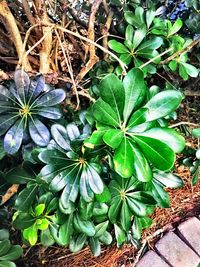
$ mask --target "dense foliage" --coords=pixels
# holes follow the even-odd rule
[[[157,87],[158,80],[154,79],[159,70],[175,73],[185,80],[199,75],[199,69],[189,62],[189,47],[194,41],[177,34],[184,24],[180,17],[172,22],[168,19],[163,19],[153,5],[147,10],[138,1],[130,2],[123,9],[119,16],[123,17],[124,29],[119,29],[123,38],[109,38],[108,46],[127,67],[127,74],[123,73],[122,69],[112,56],[107,61],[100,61],[89,74],[91,96],[95,98],[94,103],[79,111],[74,112],[66,106],[66,90],[47,85],[42,74],[31,78],[21,68],[16,71],[13,80],[5,82],[0,88],[0,195],[4,196],[11,185],[17,186],[17,194],[6,203],[10,208],[11,212],[2,209],[1,218],[8,216],[14,228],[19,230],[24,244],[33,246],[39,242],[45,246],[57,245],[66,246],[73,252],[81,250],[85,245],[89,245],[94,255],[98,256],[101,252],[101,245],[110,245],[114,239],[119,247],[126,242],[138,242],[141,236],[142,229],[150,227],[152,221],[149,216],[153,213],[156,207],[166,208],[171,205],[166,188],[177,188],[183,185],[182,179],[173,173],[176,155],[184,150],[185,140],[180,132],[170,128],[169,121],[176,118],[176,111],[184,97],[183,93],[168,82]],[[1,230],[5,238],[0,237],[0,266],[16,266],[11,261],[16,259],[22,254],[18,245],[11,245],[6,230]],[[183,162],[190,167],[194,175],[193,184],[197,181],[200,162],[199,149]],[[111,1],[111,5],[115,8],[121,7],[121,1]],[[193,130],[193,137],[200,138],[199,127]],[[197,7],[196,1],[187,1],[187,5]],[[6,219],[6,227],[10,226]],[[14,252],[10,258],[10,251]]]

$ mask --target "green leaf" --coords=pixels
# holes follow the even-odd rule
[[[138,179],[139,180],[143,182],[147,182],[151,180],[152,180],[152,172],[150,167],[146,159],[135,144],[129,140],[130,141],[128,141],[133,151],[134,155],[134,161],[133,166],[135,175]]]
[[[106,231],[103,235],[99,237],[99,239],[103,244],[110,245],[112,242],[112,235],[108,232]]]
[[[181,62],[181,63],[184,67],[185,70],[189,76],[193,77],[197,77],[199,73],[199,71],[196,67],[192,65],[187,63]]]
[[[40,237],[41,243],[41,244],[46,247],[51,246],[55,243],[55,240],[53,238],[49,229],[48,229],[41,231]]]
[[[154,50],[159,48],[163,43],[163,39],[160,37],[155,37],[147,41],[142,42],[142,43],[139,47],[138,46],[137,53],[141,51],[150,50]]]
[[[127,199],[127,203],[130,209],[133,213],[134,214],[137,216],[145,216],[147,215],[146,206],[145,204],[138,200],[131,197],[128,197]]]
[[[9,154],[15,154],[19,149],[22,143],[24,127],[24,124],[23,119],[21,120],[19,120],[9,129],[4,138],[4,150]]]
[[[21,191],[18,196],[15,202],[15,206],[17,209],[17,210],[25,212],[29,209],[35,199],[37,191],[38,191],[38,185],[36,184],[30,184],[30,185]]]
[[[3,159],[6,154],[6,153],[3,148],[3,144],[0,140],[0,160]]]
[[[0,241],[7,239],[9,239],[9,233],[7,229],[0,229]]]
[[[198,138],[200,138],[200,128],[196,128],[192,130],[192,136]]]
[[[148,29],[150,27],[152,23],[154,18],[155,18],[156,14],[156,12],[152,10],[147,10],[146,15],[146,20]]]
[[[62,89],[55,89],[46,93],[37,99],[34,103],[32,107],[32,108],[39,107],[50,107],[56,105],[60,103],[65,99],[66,95],[65,91]]]
[[[59,230],[59,244],[63,246],[67,246],[69,244],[71,236],[72,236],[73,232],[73,216],[74,215],[70,214],[65,223],[62,225],[61,226]]]
[[[37,114],[43,117],[50,119],[58,120],[59,119],[62,117],[62,112],[61,114],[60,108],[54,107],[42,107],[44,108],[40,108],[37,112],[36,110],[36,114]]]
[[[54,124],[51,128],[51,132],[52,136],[58,145],[65,150],[71,150],[70,144],[68,139],[67,130],[63,126],[58,124]]]
[[[29,227],[35,222],[36,218],[34,218],[29,214],[27,213],[17,212],[17,216],[14,219],[13,224],[15,228],[16,226],[16,228],[21,230],[22,229],[28,228]]]
[[[33,225],[23,231],[23,237],[27,240],[28,240],[31,246],[33,246],[37,243],[38,237],[38,230],[36,224],[33,224]]]
[[[138,136],[144,136],[152,138],[157,139],[169,146],[175,153],[179,153],[184,149],[185,145],[185,141],[184,137],[174,130],[173,129],[165,128],[153,128],[149,130],[142,133],[139,133]]]
[[[98,257],[101,253],[101,248],[99,240],[96,238],[92,238],[92,236],[89,240],[89,244],[92,252],[95,257]]]
[[[176,71],[178,63],[176,60],[172,60],[171,62],[170,60],[169,67],[172,71]]]
[[[92,108],[93,115],[97,121],[98,121],[104,124],[109,125],[116,127],[120,125],[120,121],[118,116],[116,112],[111,107],[111,106],[101,99],[99,98],[95,103]]]
[[[81,232],[91,237],[95,235],[95,227],[93,223],[94,222],[82,220],[77,214],[74,216],[74,227],[75,227],[77,231]]]
[[[134,31],[133,27],[130,25],[129,24],[126,28],[125,37],[126,41],[130,43],[132,43],[133,39]]]
[[[109,48],[110,48],[114,51],[121,54],[125,53],[129,53],[129,50],[121,43],[115,40],[110,40],[108,43]]]
[[[108,145],[114,149],[118,147],[120,144],[122,140],[124,135],[123,131],[116,129],[109,129],[111,130],[107,130],[103,137],[104,142]]]
[[[111,195],[109,190],[107,186],[104,184],[104,188],[102,193],[100,194],[96,194],[95,197],[98,202],[103,203],[109,202],[111,199]]]
[[[10,241],[8,239],[4,239],[6,240],[0,241],[0,257],[5,255],[9,250],[11,246]]]
[[[95,226],[95,233],[94,237],[97,238],[101,236],[106,232],[109,222],[108,220],[106,221],[101,223]]]
[[[151,191],[153,196],[157,202],[157,205],[158,203],[159,207],[164,208],[169,208],[170,206],[170,199],[168,193],[163,189],[164,188],[157,183],[155,182],[152,183],[152,187]]]
[[[0,261],[11,261],[16,260],[22,255],[23,251],[21,247],[22,246],[17,245],[13,245],[6,254],[6,255],[0,257]]]
[[[168,115],[177,109],[181,102],[183,98],[183,96],[181,92],[173,90],[168,90],[159,93],[149,100],[145,106],[147,109],[148,107],[148,111],[146,115],[147,121],[158,120],[156,119],[162,118]]]
[[[83,247],[86,241],[87,237],[85,234],[79,234],[76,239],[74,236],[70,241],[69,247],[70,251],[75,253],[76,252],[80,251]]]
[[[140,44],[142,42],[146,35],[146,26],[144,26],[140,28],[135,31],[133,39],[133,49],[136,49]]]
[[[48,129],[41,121],[36,118],[31,118],[31,120],[29,122],[29,132],[31,137],[35,144],[36,144],[42,147],[47,146],[50,140],[50,134]]]
[[[125,102],[123,116],[124,116],[124,120],[126,123],[128,119],[133,110],[137,108],[142,102],[143,101],[146,94],[146,86],[144,82],[144,77],[143,73],[140,69],[134,68],[128,72],[123,81],[123,83],[125,90],[126,94],[125,95]]]
[[[49,225],[49,221],[45,218],[41,218],[43,219],[37,219],[36,222],[37,227],[39,230],[43,230],[42,231],[47,229]]]
[[[142,151],[144,155],[154,166],[155,167],[160,170],[165,170],[165,171],[169,170],[173,167],[175,159],[175,154],[174,152],[169,146],[162,142],[157,139],[151,138],[144,136],[133,136],[134,139]]]
[[[133,173],[134,153],[130,144],[130,143],[126,137],[122,140],[122,141],[120,145],[115,151],[114,156],[113,158],[115,171],[120,175],[125,178],[129,178]]]
[[[171,188],[175,189],[183,186],[183,182],[181,178],[171,173],[159,172],[155,172],[153,173],[154,179],[155,179],[165,187],[170,188]]]
[[[16,267],[16,264],[14,262],[8,261],[0,261],[0,267]]]
[[[123,201],[122,204],[120,216],[120,222],[124,230],[127,231],[129,230],[131,223],[131,219],[132,215],[130,209],[129,211],[129,207],[126,201]]]
[[[189,78],[186,70],[182,64],[179,64],[179,75],[184,79],[182,80],[186,80],[184,81],[188,80],[188,78]]]
[[[128,127],[128,131],[132,132],[132,128],[136,127],[135,126],[143,124],[145,121],[146,123],[146,115],[148,111],[146,108],[142,108],[140,109],[133,113],[133,114],[130,118],[128,122],[127,129]]]
[[[12,116],[9,114],[1,115],[0,113],[0,136],[2,136],[16,121],[18,117],[18,115],[14,115]]]
[[[97,172],[92,166],[88,165],[87,170],[88,182],[91,189],[95,194],[101,194],[103,191],[103,183],[101,178]]]
[[[118,79],[116,75],[112,74],[110,74],[101,80],[99,87],[100,95],[103,100],[104,101],[108,104],[110,105],[117,115],[119,122],[122,117],[124,107],[124,103],[125,95],[124,88],[122,82]]]
[[[45,209],[45,204],[38,204],[35,208],[34,212],[35,210],[35,215],[38,216],[40,216],[42,213],[43,215],[43,213]]]
[[[169,37],[173,35],[179,31],[183,24],[182,20],[181,19],[177,19],[171,28],[169,28],[168,34],[168,38]]]
[[[111,204],[110,208],[109,209],[108,216],[111,222],[114,223],[117,221],[117,218],[121,208],[122,203],[120,197],[115,197],[115,198]]]
[[[79,130],[76,124],[74,123],[69,123],[66,127],[67,133],[70,140],[72,141],[79,138],[80,134]]]
[[[114,224],[115,235],[117,243],[117,246],[120,247],[126,240],[126,235],[124,231],[116,224]]]
[[[15,167],[17,168],[12,169],[6,173],[5,178],[6,179],[8,183],[13,184],[26,184],[31,181],[35,182],[35,178],[33,174],[34,173],[27,172],[24,168],[20,167]]]

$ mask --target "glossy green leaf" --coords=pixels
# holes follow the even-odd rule
[[[37,191],[38,191],[38,185],[36,184],[30,184],[30,185],[21,191],[18,196],[15,202],[15,207],[16,205],[17,210],[25,212],[29,209],[35,199]]]
[[[89,202],[93,200],[94,196],[94,195],[89,185],[88,176],[87,171],[85,170],[83,170],[81,174],[80,181],[80,193],[83,198],[86,202]]]
[[[115,235],[117,243],[117,246],[120,247],[126,240],[126,235],[124,231],[116,224],[114,224]]]
[[[120,222],[124,230],[127,231],[130,229],[131,224],[131,220],[132,214],[126,201],[123,201],[122,204],[120,216]]]
[[[67,151],[71,149],[70,144],[68,138],[67,131],[64,126],[58,124],[54,124],[51,128],[51,133],[54,139],[59,146],[65,150],[67,150]]]
[[[163,43],[163,39],[160,37],[155,37],[150,40],[142,42],[142,43],[139,47],[138,46],[137,53],[141,51],[150,50],[158,49]]]
[[[36,224],[34,224],[28,228],[26,228],[23,232],[23,237],[27,240],[28,240],[31,246],[33,246],[37,243],[38,237],[38,230]]]
[[[146,216],[147,214],[146,209],[146,205],[140,201],[138,201],[138,200],[131,197],[130,197],[127,199],[127,203],[132,213],[138,216]]]
[[[81,232],[91,237],[95,235],[95,227],[93,223],[94,222],[82,220],[77,214],[74,216],[74,226],[76,229],[76,230]]]
[[[28,182],[35,181],[35,177],[34,177],[33,173],[27,171],[23,168],[21,167],[17,167],[13,169],[12,169],[6,173],[5,178],[6,179],[8,183],[13,184],[27,184]]]
[[[38,98],[35,102],[33,106],[33,108],[38,107],[50,107],[56,105],[60,103],[65,99],[66,95],[65,91],[62,89],[55,89],[50,91]]]
[[[96,120],[104,124],[109,125],[116,127],[120,125],[120,121],[116,112],[111,107],[111,106],[101,99],[98,99],[93,106],[92,111],[94,116]]]
[[[11,261],[16,260],[22,255],[23,251],[21,247],[22,246],[17,245],[13,245],[6,254],[7,255],[0,256],[0,261]]]
[[[181,28],[183,24],[182,20],[181,19],[177,19],[173,25],[169,30],[168,33],[168,37],[173,35],[178,32]]]
[[[153,173],[154,179],[155,179],[165,187],[169,188],[173,188],[175,189],[183,186],[183,182],[181,178],[171,173],[159,172],[155,172]]]
[[[181,62],[181,63],[185,69],[185,70],[189,76],[193,77],[197,77],[199,73],[199,70],[194,66],[188,63]]]
[[[121,43],[115,40],[110,40],[108,43],[109,48],[110,48],[114,51],[121,54],[122,53],[129,53],[129,50]]]
[[[73,237],[70,241],[69,247],[70,251],[75,253],[76,252],[80,251],[83,247],[86,241],[87,237],[85,234],[80,234],[76,237]]]
[[[142,42],[146,35],[146,27],[144,26],[140,28],[135,31],[133,39],[133,49],[136,49],[140,44]]]
[[[0,267],[16,267],[16,264],[14,262],[8,261],[0,261]]]
[[[162,142],[157,139],[151,138],[144,136],[134,136],[133,138],[138,145],[142,151],[144,155],[157,169],[162,170],[169,170],[173,167],[175,160],[175,154],[174,152],[169,146]]]
[[[170,147],[175,153],[179,153],[184,149],[185,145],[185,141],[184,137],[174,130],[173,129],[165,128],[153,128],[140,134],[138,134],[139,137],[139,135],[148,137],[160,140],[161,141]]]
[[[66,128],[69,139],[72,141],[78,138],[79,138],[80,134],[79,130],[76,124],[74,123],[70,123],[68,124],[67,124]]]
[[[111,222],[114,223],[117,221],[117,218],[121,208],[121,204],[122,205],[120,197],[115,197],[115,199],[113,199],[113,203],[112,201],[111,205],[109,209],[108,216]]]
[[[125,95],[124,88],[122,83],[118,78],[117,76],[113,74],[110,74],[101,80],[99,87],[100,92],[100,96],[103,100],[104,101],[110,105],[117,115],[119,122],[122,117],[124,106]]]
[[[29,121],[29,132],[32,139],[35,143],[36,144],[42,147],[45,146],[47,146],[50,140],[50,134],[48,129],[41,121],[36,118],[33,119]]]
[[[107,221],[103,222],[95,226],[95,233],[94,237],[97,238],[103,235],[107,229],[109,222],[110,221]]]
[[[125,178],[129,178],[133,173],[134,154],[134,153],[130,144],[130,143],[127,138],[124,138],[121,143],[120,145],[115,151],[113,159],[114,163],[115,171],[120,175]]]
[[[103,183],[100,176],[99,175],[95,169],[90,165],[88,165],[87,170],[88,182],[91,189],[95,194],[101,194],[103,191]]]
[[[100,243],[98,239],[99,238],[95,238],[91,237],[89,240],[89,244],[92,252],[95,257],[98,257],[101,253],[101,248]]]
[[[99,239],[103,244],[110,245],[112,242],[112,236],[109,232],[105,231],[105,232],[101,237],[100,235]]]
[[[16,228],[21,230],[22,229],[28,228],[29,227],[35,222],[36,218],[32,217],[30,214],[22,212],[18,212],[17,216],[14,219],[13,224],[15,228],[16,226]]]
[[[155,18],[156,14],[156,12],[152,10],[147,10],[146,15],[146,20],[148,29],[150,27],[152,23],[154,18]]]
[[[198,138],[200,138],[200,128],[196,128],[192,130],[192,136]]]
[[[138,179],[139,180],[143,182],[147,182],[151,180],[152,180],[152,172],[149,164],[144,156],[140,151],[136,145],[132,142],[130,140],[128,141],[133,151],[134,155],[134,160],[133,164],[134,172],[135,175]]]
[[[107,130],[103,137],[104,142],[108,145],[114,149],[118,147],[120,144],[122,140],[124,135],[123,131],[116,129],[109,129],[111,130]]]
[[[67,246],[69,244],[71,236],[73,233],[73,215],[71,214],[63,225],[62,224],[59,230],[59,244],[65,246]]]
[[[61,118],[62,116],[62,114],[59,108],[55,107],[42,107],[44,108],[40,108],[36,113],[41,116],[46,118],[51,119],[57,120]]]
[[[124,120],[126,123],[128,119],[133,110],[139,106],[142,102],[143,101],[146,94],[146,86],[144,82],[144,77],[143,73],[140,69],[134,68],[128,72],[123,81],[123,83],[125,90],[126,94],[125,95],[125,102],[123,116],[124,116]]]
[[[130,118],[128,122],[128,123],[127,127],[128,131],[132,131],[132,128],[134,128],[134,126],[140,125],[145,122],[146,122],[146,113],[149,111],[145,108],[142,108],[140,109],[133,113],[133,114]]]
[[[4,138],[4,150],[9,154],[15,154],[19,149],[22,143],[24,128],[24,124],[23,120],[19,120],[9,129]]]
[[[130,25],[129,24],[126,28],[125,36],[125,40],[130,43],[132,43],[134,32],[134,30],[132,26]]]
[[[7,239],[0,241],[0,257],[5,255],[9,250],[11,246],[10,241]]]
[[[180,104],[183,98],[183,96],[181,92],[173,90],[166,90],[168,91],[164,91],[157,94],[152,98],[149,101],[145,106],[147,109],[148,107],[148,111],[146,115],[147,121],[158,120],[156,119],[162,118],[168,115],[177,109],[177,108]]]
[[[152,185],[152,189],[151,191],[153,196],[157,202],[159,206],[160,207],[165,208],[169,208],[170,206],[170,201],[168,193],[164,190],[162,186],[161,186],[155,182],[154,181]]]

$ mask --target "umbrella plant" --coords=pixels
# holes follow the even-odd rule
[[[65,99],[66,95],[64,89],[52,89],[45,84],[44,78],[42,75],[38,75],[30,80],[27,74],[21,70],[16,70],[14,77],[14,83],[11,83],[9,87],[1,86],[0,89],[0,136],[4,136],[4,150],[9,154],[15,154],[19,149],[23,141],[26,142],[29,138],[36,144],[43,147],[47,145],[50,139],[50,133],[43,119],[56,120],[62,117],[62,113],[57,105]]]

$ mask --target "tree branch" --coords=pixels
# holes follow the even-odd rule
[[[0,14],[3,23],[10,34],[13,42],[16,48],[17,53],[19,58],[21,58],[23,51],[23,44],[21,36],[18,28],[14,17],[11,12],[5,0],[1,2],[0,3]],[[32,69],[29,62],[27,58],[25,58],[22,62],[23,65],[25,70],[27,71],[31,71]]]

